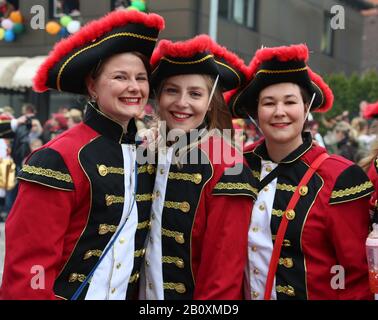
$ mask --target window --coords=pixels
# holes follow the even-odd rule
[[[112,0],[111,3],[111,10],[118,10],[125,9],[131,5],[131,0]]]
[[[244,25],[252,29],[256,29],[256,6],[257,0],[219,0],[219,16],[223,17],[227,19],[235,21],[236,23]]]
[[[58,18],[64,15],[69,15],[73,17],[76,17],[81,15],[80,10],[80,0],[51,0],[50,3],[51,3],[50,8],[51,13],[50,16],[53,17]]]
[[[18,0],[8,0],[4,1],[0,1],[0,17],[8,18],[9,15],[12,11],[17,10],[18,10],[19,5]]]
[[[330,12],[325,12],[324,16],[323,25],[323,32],[321,40],[321,52],[331,56],[333,53],[333,36],[334,38],[333,30],[331,26],[331,22],[332,16],[328,13]]]

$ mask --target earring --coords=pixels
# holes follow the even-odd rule
[[[93,94],[91,97],[92,102],[96,102],[98,97],[97,96],[96,94]]]

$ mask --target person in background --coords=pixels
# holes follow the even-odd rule
[[[343,157],[328,154],[324,148],[313,144],[311,134],[303,129],[309,112],[327,112],[333,105],[333,94],[322,78],[313,72],[308,65],[309,52],[305,44],[259,49],[249,65],[247,84],[235,93],[229,103],[231,109],[235,116],[244,117],[252,116],[257,121],[265,139],[244,152],[253,178],[252,186],[258,190],[258,196],[253,207],[249,236],[248,262],[246,269],[246,297],[255,300],[306,300],[373,299],[370,290],[365,248],[365,242],[369,229],[369,198],[374,189],[372,184],[361,168]],[[335,275],[333,271],[336,265],[343,267],[344,285],[341,289],[331,281]]]
[[[356,135],[354,130],[348,122],[342,121],[336,124],[334,128],[334,132],[336,145],[337,149],[336,148],[336,153],[341,156],[345,157],[345,158],[354,162],[358,162],[360,160],[358,157],[359,146],[356,139]]]
[[[83,120],[82,117],[82,113],[80,110],[73,108],[72,107],[65,115],[65,116],[67,120],[67,125],[68,129],[69,129],[77,125]]]

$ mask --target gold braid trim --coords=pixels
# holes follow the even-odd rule
[[[218,182],[214,188],[214,189],[219,190],[247,190],[253,192],[254,194],[258,194],[257,189],[252,187],[250,184],[246,183],[228,183]]]
[[[115,225],[100,224],[99,227],[98,232],[100,235],[104,235],[108,233],[109,232],[113,233],[116,232],[117,228],[117,226]]]
[[[277,287],[276,285],[276,289],[278,293],[283,293],[289,296],[295,296],[295,291],[293,287],[289,285],[287,286],[282,286],[278,285]]]
[[[59,171],[55,171],[55,170],[32,166],[28,165],[24,165],[21,170],[27,173],[46,177],[55,179],[61,181],[67,182],[69,183],[73,183],[73,181],[70,175],[71,174],[65,174]]]
[[[192,64],[200,63],[206,60],[214,57],[214,56],[209,54],[209,55],[206,56],[200,59],[192,61],[175,61],[170,59],[166,57],[162,57],[161,61],[162,60],[165,60],[173,64],[189,65]]]
[[[124,198],[123,196],[119,196],[111,195],[106,194],[105,197],[106,205],[109,206],[113,205],[114,204],[120,203],[124,203]]]
[[[282,265],[287,268],[292,268],[294,264],[292,258],[279,258],[279,265]]]
[[[150,224],[150,220],[148,220],[138,223],[137,228],[139,230],[147,228],[150,228],[151,222]]]
[[[190,210],[190,205],[187,201],[181,202],[165,201],[164,203],[164,207],[167,208],[180,210],[185,213],[189,212]]]
[[[139,277],[140,276],[138,272],[136,272],[136,273],[130,276],[129,282],[130,284],[138,281]]]
[[[137,202],[139,202],[150,201],[154,199],[154,195],[152,194],[137,194],[135,197]]]
[[[137,258],[145,256],[144,255],[146,250],[144,249],[139,249],[141,250],[136,250],[134,253],[134,257],[138,257]]]
[[[286,239],[284,239],[283,242],[283,246],[288,247],[292,246],[291,245],[291,241]],[[276,235],[272,235],[272,240],[276,240]]]
[[[257,171],[253,170],[252,172],[252,176],[259,180],[260,178],[260,173]]]
[[[280,70],[274,70],[262,69],[257,72],[256,75],[260,73],[277,74],[286,73],[299,72],[307,70],[307,67],[303,67],[301,68],[294,69]]]
[[[161,234],[164,236],[172,238],[174,238],[177,243],[183,244],[185,242],[184,235],[183,233],[175,231],[173,231],[162,228],[161,230]]]
[[[147,173],[151,175],[155,173],[156,172],[156,168],[152,165],[148,164],[150,165],[144,165],[138,168],[138,169],[137,173],[139,174],[143,173]]]
[[[162,258],[162,262],[165,263],[174,264],[179,268],[184,268],[184,262],[182,258],[169,256],[163,256]]]
[[[277,183],[276,189],[283,191],[294,192],[295,192],[295,191],[297,187],[292,185],[284,184]]]
[[[373,185],[371,181],[368,181],[360,185],[354,187],[348,188],[341,190],[333,191],[331,197],[332,199],[344,197],[357,194],[362,192],[368,189],[373,187]]]
[[[119,168],[115,167],[107,167],[103,165],[107,171],[106,174],[118,174],[123,175],[124,173],[124,168],[118,167]],[[97,165],[97,169],[99,170],[100,169],[100,165]]]
[[[186,288],[184,284],[182,283],[174,283],[168,282],[170,283],[163,283],[163,289],[166,290],[174,290],[179,293],[181,293],[181,294],[186,292]]]
[[[72,273],[69,276],[69,280],[67,280],[71,283],[78,281],[80,282],[84,282],[86,278],[86,276],[84,274]]]
[[[285,212],[286,211],[280,210],[272,209],[272,215],[279,217],[282,217]]]
[[[168,179],[174,180],[181,180],[188,181],[192,182],[196,184],[200,184],[202,180],[202,175],[199,173],[192,174],[184,173],[178,173],[170,172],[168,176]]]
[[[85,260],[89,260],[88,259],[94,256],[96,257],[100,257],[102,253],[102,250],[90,250],[86,252],[83,259]]]

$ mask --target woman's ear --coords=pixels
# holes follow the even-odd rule
[[[97,96],[95,88],[95,81],[90,75],[86,77],[85,81],[88,93],[91,98],[91,99],[96,100],[97,98]]]

